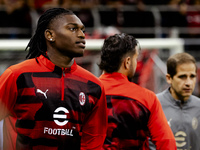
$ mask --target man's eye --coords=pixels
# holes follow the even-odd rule
[[[183,75],[184,76],[179,76],[179,78],[183,79],[187,78],[187,77]]]
[[[191,78],[196,78],[196,75],[191,75]]]
[[[69,28],[70,31],[75,31],[77,29],[75,28]]]

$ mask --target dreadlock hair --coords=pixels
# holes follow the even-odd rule
[[[40,17],[38,21],[37,26],[35,33],[30,40],[25,50],[25,51],[27,50],[29,51],[26,57],[27,59],[36,58],[42,54],[43,56],[47,57],[46,55],[47,47],[44,34],[45,30],[49,27],[53,20],[54,20],[65,15],[74,15],[74,13],[70,10],[69,10],[62,8],[51,8],[44,12]]]

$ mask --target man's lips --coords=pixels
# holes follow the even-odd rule
[[[182,89],[186,92],[189,92],[193,90],[189,88],[184,88],[186,89]]]
[[[79,40],[81,41],[77,41],[76,43],[79,47],[84,48],[85,48],[85,40]]]

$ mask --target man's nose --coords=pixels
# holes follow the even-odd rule
[[[85,34],[84,31],[80,30],[79,29],[78,36],[78,37],[85,38]]]
[[[193,82],[193,81],[189,76],[186,80],[185,84],[187,85],[191,85]]]

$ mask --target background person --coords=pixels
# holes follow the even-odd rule
[[[26,0],[2,0],[2,3],[1,0],[0,1],[0,14],[2,20],[4,20],[0,22],[0,38],[3,39],[23,39],[30,38],[32,34],[32,20],[29,7],[27,4]]]
[[[53,8],[48,10],[39,18],[37,28],[26,49],[29,51],[27,56],[28,60],[10,67],[1,75],[0,82],[0,120],[4,119],[4,146],[4,150],[13,150],[18,149],[22,150],[37,149],[45,149],[52,150],[56,149],[87,150],[96,150],[101,149],[103,143],[106,135],[107,120],[106,109],[106,102],[104,90],[100,80],[89,72],[77,65],[73,57],[78,57],[82,56],[85,48],[85,36],[84,32],[85,28],[80,19],[71,11],[61,8]]]
[[[101,61],[99,66],[104,72],[100,77],[100,79],[104,85],[107,101],[108,123],[107,136],[103,148],[109,150],[125,149],[127,150],[132,149],[136,150],[148,149],[148,138],[151,137],[153,141],[156,145],[158,150],[176,150],[175,140],[172,132],[168,124],[165,116],[162,110],[162,108],[155,94],[149,90],[143,88],[128,80],[134,76],[135,71],[137,64],[137,60],[139,53],[139,44],[137,40],[133,37],[129,35],[125,34],[116,34],[113,36],[111,36],[105,39],[101,52]]]
[[[167,69],[166,80],[170,87],[157,95],[160,101],[166,117],[174,135],[176,140],[176,144],[178,149],[191,150],[199,150],[200,144],[198,141],[200,141],[200,99],[192,94],[194,90],[196,82],[197,70],[196,61],[194,57],[187,53],[178,53],[168,58],[167,63]],[[156,148],[151,147],[152,150]]]

